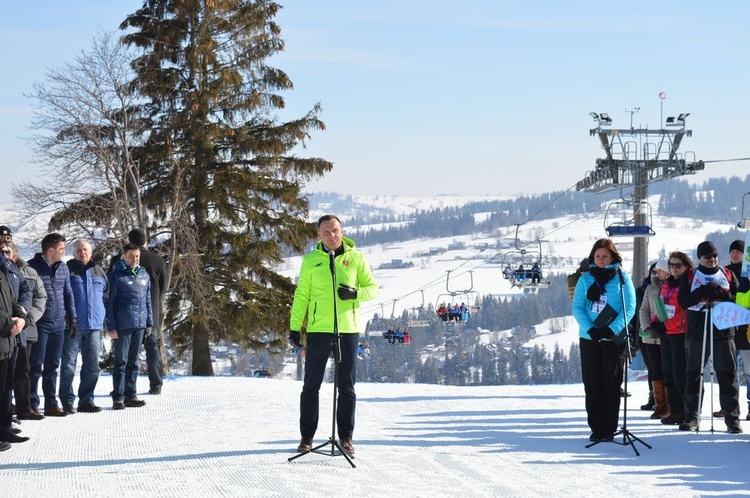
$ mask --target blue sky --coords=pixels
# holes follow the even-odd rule
[[[746,93],[750,36],[746,26],[750,5],[745,2],[636,2],[622,3],[544,1],[540,2],[409,0],[352,1],[338,0],[284,0],[278,20],[287,49],[271,62],[289,74],[296,88],[285,96],[288,104],[282,119],[296,119],[320,101],[327,130],[315,133],[300,155],[321,156],[335,163],[333,172],[307,190],[331,190],[346,194],[514,194],[566,189],[586,174],[603,154],[597,140],[587,133],[594,125],[588,112],[608,112],[618,128],[630,127],[629,109],[640,107],[633,124],[658,128],[662,112],[658,92],[664,92],[663,117],[690,112],[687,123],[693,134],[680,148],[704,160],[732,159],[750,156],[744,129],[750,106]],[[0,20],[0,58],[4,67],[0,79],[0,169],[7,180],[17,181],[38,173],[38,168],[29,165],[26,144],[32,102],[22,96],[43,79],[45,66],[58,66],[89,45],[89,37],[101,29],[113,31],[125,16],[140,7],[140,0],[58,2],[45,0],[28,4],[11,2]],[[710,163],[696,179],[750,172],[749,162]]]

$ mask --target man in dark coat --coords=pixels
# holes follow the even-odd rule
[[[138,356],[144,332],[147,328],[152,327],[152,318],[149,275],[144,268],[140,266],[140,248],[134,244],[127,244],[123,249],[122,257],[108,275],[109,293],[105,302],[107,331],[112,339],[115,359],[113,371],[113,410],[120,410],[126,407],[142,407],[146,402],[137,398]]]
[[[164,258],[146,248],[147,238],[145,232],[138,227],[129,232],[128,237],[129,243],[134,244],[140,248],[140,264],[149,274],[151,286],[151,308],[153,316],[153,326],[145,331],[143,342],[146,353],[146,360],[149,379],[149,394],[157,395],[161,394],[163,382],[164,367],[157,343],[162,336],[161,304],[163,295],[166,290],[167,282],[166,264]],[[110,263],[110,272],[121,256],[115,256]]]
[[[43,282],[47,293],[47,300],[44,315],[37,321],[38,340],[32,350],[30,361],[30,387],[32,412],[39,414],[40,399],[37,391],[39,380],[42,379],[42,387],[45,399],[44,415],[61,417],[67,415],[57,403],[57,375],[62,355],[65,325],[73,334],[77,331],[75,303],[69,277],[68,266],[62,262],[66,250],[65,238],[61,234],[53,233],[44,237],[41,243],[42,252],[35,255],[27,264],[36,271]]]

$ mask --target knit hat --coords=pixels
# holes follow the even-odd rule
[[[702,257],[709,255],[718,254],[718,251],[714,243],[709,241],[705,241],[700,243],[697,247],[697,251],[696,252],[699,259]]]
[[[734,251],[732,250],[737,250],[743,253],[744,253],[745,248],[745,244],[743,240],[737,239],[739,240],[735,240],[730,244],[729,248],[729,252]],[[0,227],[0,231],[1,231],[3,227]]]
[[[145,232],[141,228],[136,228],[131,230],[128,234],[128,238],[129,242],[137,245],[141,247],[145,246],[147,240]]]
[[[6,226],[0,226],[0,236],[11,236],[12,239],[12,233],[10,229]]]
[[[663,258],[661,258],[655,263],[654,268],[658,270],[661,270],[667,273],[669,273],[669,268],[667,260]]]

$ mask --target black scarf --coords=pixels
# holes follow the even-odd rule
[[[670,288],[675,288],[679,286],[679,284],[680,280],[671,275],[670,275],[666,281],[666,285]]]
[[[603,293],[606,293],[605,285],[617,274],[617,268],[613,267],[607,268],[594,267],[589,270],[595,280],[589,288],[586,295],[587,299],[593,302],[599,301]]]

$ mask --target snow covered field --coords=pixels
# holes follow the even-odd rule
[[[589,449],[582,385],[459,387],[412,384],[358,384],[355,469],[342,456],[311,454],[288,463],[298,442],[299,382],[278,379],[173,377],[166,380],[162,396],[143,396],[148,405],[117,412],[110,410],[111,376],[101,376],[96,401],[106,409],[98,414],[77,414],[63,418],[22,422],[23,433],[32,439],[0,454],[0,479],[3,497],[163,497],[416,496],[507,497],[528,496],[637,496],[641,497],[750,496],[750,473],[747,469],[750,446],[750,434],[727,435],[722,420],[714,419],[715,433],[709,433],[711,421],[704,418],[700,433],[685,433],[648,419],[648,412],[636,409],[647,397],[645,382],[630,383],[628,428],[654,449],[635,443],[641,457],[630,447],[605,442]],[[332,385],[326,383],[321,390],[321,422],[315,442],[325,442],[331,431]],[[750,433],[750,422],[742,420],[743,428]],[[147,387],[147,378],[140,378],[139,387]]]

